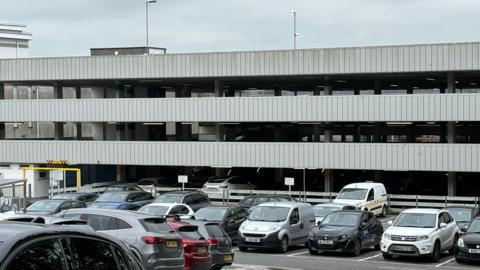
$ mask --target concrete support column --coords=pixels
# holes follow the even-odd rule
[[[218,123],[215,123],[215,141],[220,142],[220,141],[224,141],[225,137],[225,131],[224,126]],[[214,96],[217,97],[223,97],[224,95],[224,85],[222,80],[215,79],[214,82]],[[215,175],[218,176],[224,176],[226,172],[225,173],[225,169],[221,168],[215,168]]]
[[[325,169],[324,172],[324,178],[325,176],[324,182],[324,186],[325,192],[333,192],[334,188],[334,179],[333,170],[331,169]]]
[[[319,124],[313,124],[312,127],[313,134],[313,138],[312,138],[314,142],[320,142],[320,135],[321,125]],[[315,88],[313,92],[313,95],[316,96],[320,96],[320,90],[319,88]]]
[[[54,139],[57,140],[63,140],[64,138],[64,123],[62,122],[55,122],[54,125]],[[53,86],[53,90],[54,98],[57,99],[63,99],[63,87],[61,84],[57,83],[56,82]],[[39,124],[37,121],[37,125]]]
[[[377,143],[381,142],[386,141],[382,136],[382,130],[385,126],[384,123],[375,122],[374,127],[374,142]],[[375,79],[374,84],[374,95],[381,95],[382,91],[382,86],[381,81]],[[377,170],[375,171],[374,172],[374,180],[377,181],[381,179],[382,175],[382,171]]]
[[[457,177],[456,172],[448,172],[448,195],[451,196],[455,196],[457,192]],[[447,143],[456,143],[456,124],[457,123],[449,121],[451,122],[447,122]],[[456,93],[455,74],[451,72],[447,74],[447,93]]]
[[[334,174],[333,169],[325,169],[324,172],[324,191],[327,192],[333,192],[334,184]],[[331,124],[327,123],[325,123],[324,138],[324,143],[328,143],[333,141],[333,134],[331,126]],[[325,80],[324,95],[327,96],[331,96],[333,93],[333,88],[331,80],[327,77]]]
[[[5,140],[5,122],[0,122],[0,140]],[[5,85],[2,83],[0,83],[0,100],[4,100],[5,98]]]
[[[275,168],[274,172],[275,182],[276,184],[280,185],[285,182],[284,181],[284,169],[282,168]],[[277,123],[274,128],[274,142],[278,142],[281,141],[282,136],[281,135],[281,131],[282,127],[281,125]],[[279,87],[275,87],[274,90],[274,96],[282,96],[282,89]]]

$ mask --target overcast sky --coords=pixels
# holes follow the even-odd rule
[[[444,42],[480,41],[479,21],[480,7],[480,0],[160,0],[150,6],[150,46],[167,47],[169,52],[227,51],[238,50],[259,50],[293,48],[293,18],[288,12],[294,8],[297,12],[298,48],[308,48]],[[0,0],[0,22],[27,24],[34,36],[31,45],[30,56],[47,56],[88,55],[91,47],[145,46],[145,7],[144,0]]]

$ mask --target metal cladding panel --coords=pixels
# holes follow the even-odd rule
[[[152,122],[350,122],[443,121],[480,121],[480,94],[436,94],[434,95],[376,95],[354,96],[313,96],[279,97],[183,98],[96,99],[18,100],[0,100],[0,122],[40,121],[45,122]]]
[[[457,43],[453,44],[436,44],[366,47],[290,50],[237,52],[228,52],[152,55],[104,56],[45,58],[8,59],[0,59],[0,81],[6,82],[11,81],[91,80],[98,79],[179,78],[270,76],[342,74],[417,72],[480,70],[480,43]]]
[[[0,163],[45,163],[50,159],[58,159],[67,160],[72,164],[108,164],[141,165],[190,166],[225,166],[238,167],[299,168],[358,169],[375,170],[451,171],[474,172],[480,172],[478,164],[480,153],[480,144],[416,144],[332,143],[254,143],[220,142],[132,142],[107,141],[0,141]]]

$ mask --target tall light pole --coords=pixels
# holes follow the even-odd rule
[[[289,13],[293,15],[293,40],[294,50],[296,50],[296,39],[299,35],[296,31],[296,18],[297,12],[294,10],[290,10],[290,12]]]
[[[149,4],[158,2],[156,1],[158,0],[145,0],[146,14],[146,44],[147,54],[149,54],[149,12],[148,8]]]

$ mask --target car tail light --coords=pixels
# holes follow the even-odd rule
[[[220,243],[220,240],[213,238],[209,238],[208,241],[209,245],[220,245],[221,241]]]
[[[158,237],[152,236],[144,236],[140,238],[147,244],[159,244],[165,242],[165,240]]]

